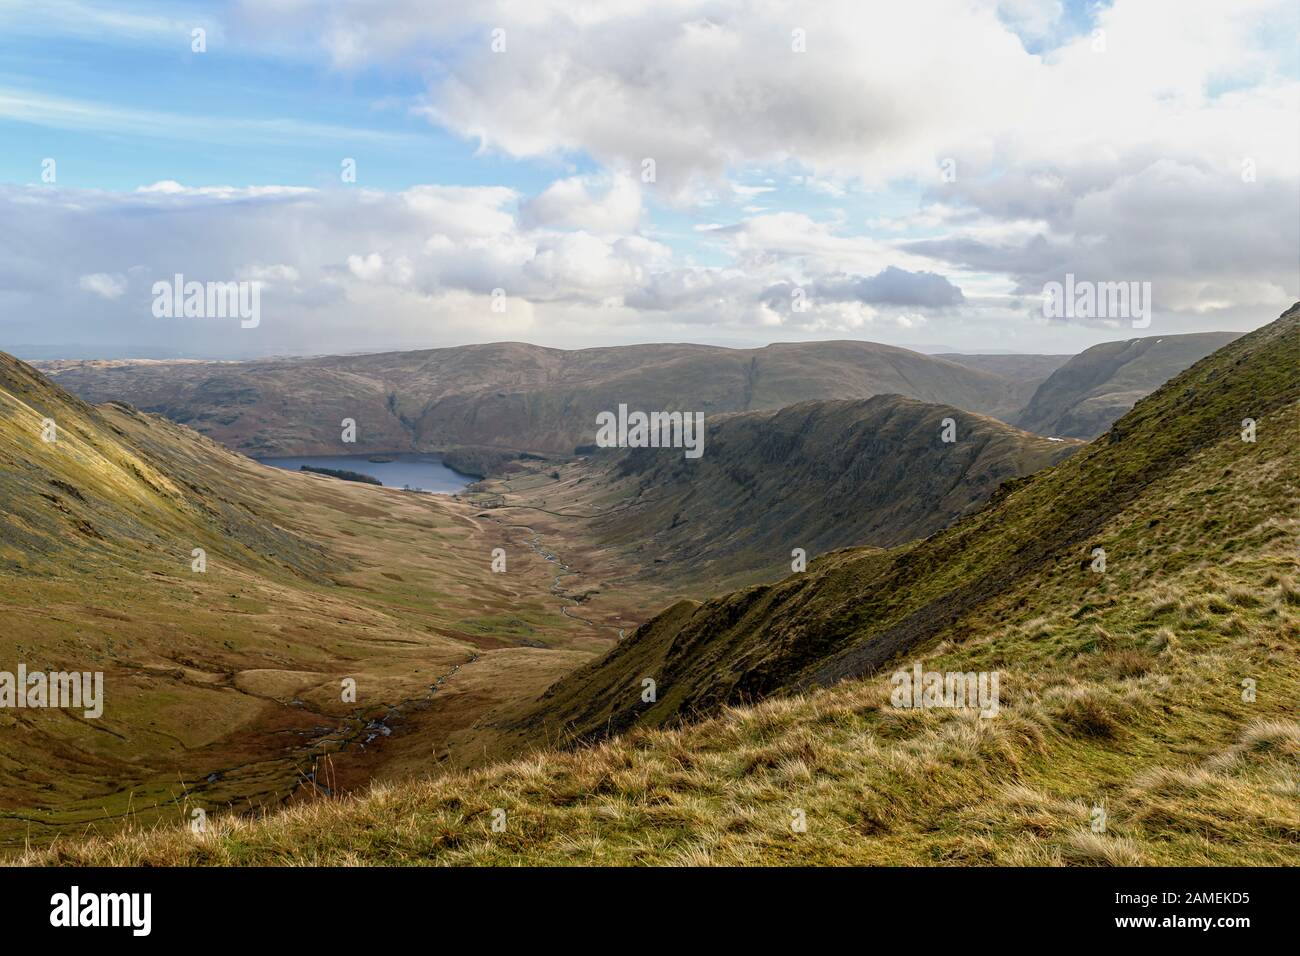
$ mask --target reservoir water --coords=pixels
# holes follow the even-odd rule
[[[396,454],[374,456],[394,459],[386,462],[371,462],[367,456],[311,456],[264,458],[257,459],[261,464],[298,472],[304,464],[310,467],[351,471],[371,476],[387,487],[412,489],[438,493],[456,493],[478,479],[457,472],[446,466],[437,454]]]

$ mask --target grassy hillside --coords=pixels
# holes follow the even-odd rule
[[[643,569],[644,577],[696,595],[789,575],[792,549],[800,546],[809,557],[851,545],[891,546],[938,531],[990,496],[1002,481],[1030,473],[1059,461],[1079,446],[1036,437],[990,418],[894,395],[861,400],[804,402],[773,412],[752,412],[720,417],[708,426],[703,457],[691,461],[676,449],[610,449],[561,467],[537,465],[542,481],[516,476],[484,486],[505,492],[511,514],[526,517],[535,509],[573,517],[577,533]],[[954,422],[954,443],[943,442],[944,420]]]
[[[551,715],[591,734],[642,725],[595,747],[533,754],[516,761],[338,801],[319,801],[258,822],[228,817],[201,839],[179,829],[137,830],[107,841],[63,842],[31,863],[668,863],[1295,864],[1300,858],[1300,730],[1294,706],[1300,697],[1300,466],[1300,303],[1276,322],[1228,345],[1142,401],[1101,439],[939,535],[892,551],[838,551],[781,584],[671,608],[574,680],[561,681],[550,696]],[[887,669],[915,661],[932,670],[999,671],[1001,711],[988,721],[964,710],[892,708]],[[1260,421],[1259,441],[1245,444],[1238,431],[1245,416]],[[643,678],[657,679],[658,704],[640,704]],[[1108,552],[1104,574],[1090,568],[1097,547]],[[745,696],[779,695],[755,706],[738,705]]]
[[[1103,432],[1140,399],[1188,367],[1236,338],[1237,333],[1212,332],[1182,335],[1156,336],[1100,344],[1084,351],[1059,367],[1038,387],[1022,411],[1011,420],[1021,427],[1042,435],[1090,439]]]
[[[51,574],[68,563],[69,554],[121,557],[142,550],[161,550],[176,540],[209,549],[251,567],[279,566],[321,580],[327,564],[317,546],[262,522],[236,487],[215,491],[199,483],[187,469],[164,470],[163,436],[135,445],[128,436],[142,418],[124,405],[97,410],[52,386],[30,367],[0,352],[0,489],[5,507],[0,516],[0,566],[7,570]],[[177,456],[178,462],[191,463],[196,455],[221,456],[222,452],[210,444],[197,442]],[[172,556],[189,564],[189,547]],[[53,422],[49,441],[45,440],[45,421]]]
[[[93,403],[117,400],[164,415],[252,456],[443,449],[459,446],[497,447],[566,456],[594,438],[596,414],[623,404],[646,410],[676,409],[715,414],[781,407],[809,399],[864,398],[888,392],[1005,418],[1021,405],[1004,378],[913,352],[863,341],[776,344],[759,349],[733,349],[696,345],[644,345],[569,351],[509,343],[409,352],[257,362],[50,362],[41,366],[63,386]],[[346,417],[357,421],[357,443],[342,444],[340,423]]]
[[[457,501],[264,468],[179,425],[116,404],[93,408],[52,385],[28,366],[0,353],[0,670],[102,671],[106,685],[102,719],[67,710],[0,710],[0,849],[44,842],[61,831],[177,817],[184,808],[270,808],[324,786],[336,791],[368,781],[475,759],[459,749],[456,736],[501,702],[534,694],[578,663],[610,646],[622,615],[642,613],[628,589],[588,602],[583,620],[569,616],[551,564],[522,531],[474,517],[474,509]],[[508,552],[508,574],[490,573],[491,550],[500,546]],[[343,702],[340,681],[357,680],[356,702]],[[207,571],[192,571],[194,548],[206,551]],[[43,441],[42,423],[54,419],[57,441]]]

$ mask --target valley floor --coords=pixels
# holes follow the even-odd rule
[[[45,843],[62,833],[110,833],[119,826],[185,821],[197,807],[212,816],[262,812],[318,795],[480,762],[492,751],[491,714],[501,706],[534,697],[559,676],[606,649],[652,607],[625,590],[603,594],[593,573],[561,573],[544,535],[484,515],[470,502],[277,471],[231,456],[240,472],[231,476],[286,528],[323,545],[333,566],[320,584],[287,574],[260,574],[212,555],[206,573],[191,573],[189,556],[139,554],[127,562],[88,556],[34,582],[29,574],[0,574],[0,600],[7,621],[0,642],[3,659],[104,671],[108,706],[98,722],[56,711],[0,711],[0,729],[7,741],[0,770],[0,845],[11,850]],[[507,572],[491,572],[494,548],[505,549]],[[580,618],[565,591],[572,586],[583,598]],[[343,700],[343,680],[356,683],[355,701]]]

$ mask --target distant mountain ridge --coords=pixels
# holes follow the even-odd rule
[[[1037,388],[1054,372],[1073,357],[1067,354],[999,354],[932,352],[933,357],[956,363],[969,368],[998,376],[1008,383],[1007,403],[1016,407],[1017,412],[1009,415],[997,416],[1014,425],[1016,417],[1033,396]]]
[[[51,362],[39,366],[64,387],[93,402],[120,400],[184,423],[235,449],[253,456],[445,449],[460,446],[492,447],[563,455],[594,439],[596,414],[624,403],[633,409],[699,411],[707,415],[777,408],[807,400],[865,398],[892,393],[1004,418],[1016,412],[1019,401],[1005,378],[948,361],[866,341],[780,343],[753,350],[682,344],[625,346],[567,351],[516,343],[502,343],[413,352],[247,362]],[[344,417],[357,421],[357,443],[348,446],[339,441]]]
[[[750,350],[687,344],[658,344],[563,350],[511,342],[406,352],[241,361],[148,360],[54,361],[35,363],[63,387],[94,403],[119,400],[190,426],[229,447],[252,456],[422,451],[454,452],[485,462],[505,451],[565,457],[594,438],[596,414],[624,405],[645,410],[698,411],[708,415],[774,409],[810,400],[857,400],[887,393],[957,407],[1055,437],[1092,437],[1151,390],[1232,336],[1228,332],[1199,335],[1153,337],[1097,346],[1073,358],[1055,355],[925,355],[901,348],[860,341],[780,343]],[[342,442],[343,419],[356,421],[356,443]]]

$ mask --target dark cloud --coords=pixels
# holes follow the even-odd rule
[[[809,299],[822,302],[858,302],[871,305],[903,306],[925,308],[941,308],[958,305],[966,301],[962,291],[944,276],[931,272],[911,272],[891,265],[873,276],[856,276],[842,273],[821,277],[803,288]],[[762,295],[762,300],[771,305],[790,301],[792,287],[788,282],[767,288]]]

